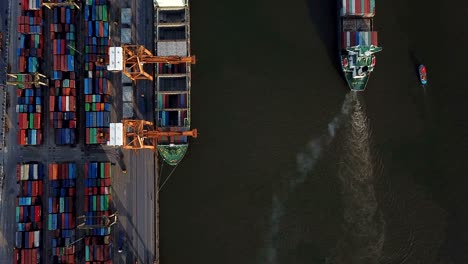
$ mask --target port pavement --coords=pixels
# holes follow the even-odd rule
[[[114,263],[131,263],[136,260],[140,263],[151,263],[159,259],[158,250],[159,245],[157,223],[158,208],[156,207],[158,176],[156,153],[150,150],[141,150],[137,152],[131,151],[122,151],[123,157],[123,164],[127,169],[127,174],[122,174],[121,170],[116,171],[113,183],[113,194],[114,204],[119,212],[119,222],[114,233],[114,241],[118,241],[118,233],[123,230],[124,238],[124,244],[123,253],[114,255]],[[132,8],[132,44],[141,44],[153,51],[153,0],[134,0],[130,1],[118,0],[111,0],[111,45],[120,46],[120,8]],[[154,107],[154,85],[152,81],[140,80],[134,86],[134,118],[154,121],[153,111]],[[112,117],[115,120],[122,120],[122,114],[121,73],[115,73],[110,76],[114,89],[116,102],[113,106],[115,110]],[[147,71],[153,73],[151,65],[147,65]]]
[[[0,263],[12,263],[14,239],[15,217],[14,219],[15,205],[15,200],[18,190],[16,183],[15,177],[10,175],[15,175],[15,161],[13,157],[19,156],[19,149],[15,146],[17,129],[13,126],[16,119],[16,113],[11,108],[7,109],[7,94],[13,97],[10,101],[16,100],[13,88],[5,86],[6,80],[6,75],[9,65],[13,69],[17,69],[17,64],[15,58],[15,50],[18,42],[15,34],[16,28],[16,23],[19,11],[17,7],[16,1],[0,1],[0,30],[3,34],[2,52],[0,54],[0,84],[2,84],[0,88],[0,102],[1,106],[0,133]],[[5,129],[5,123],[10,127],[10,131],[7,135]]]

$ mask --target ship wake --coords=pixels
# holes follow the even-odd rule
[[[340,111],[328,124],[326,132],[322,136],[311,139],[305,146],[303,150],[296,155],[296,174],[292,177],[288,177],[284,185],[287,186],[272,196],[272,207],[269,230],[267,234],[266,241],[265,252],[260,263],[276,264],[278,261],[279,242],[283,237],[280,231],[281,220],[285,214],[286,207],[285,206],[290,194],[295,192],[298,187],[306,182],[307,178],[311,173],[315,167],[317,162],[320,158],[324,149],[329,146],[335,137],[337,131],[342,125],[349,115],[350,111],[350,104],[353,99],[349,93],[345,98]]]
[[[385,237],[385,224],[382,213],[379,207],[375,192],[374,185],[377,176],[381,171],[382,164],[375,162],[371,148],[371,133],[364,106],[358,97],[355,93],[352,93],[351,110],[349,118],[349,123],[346,124],[344,133],[345,137],[343,155],[340,162],[338,175],[342,185],[342,192],[344,207],[344,213],[342,236],[339,240],[331,256],[326,263],[332,264],[348,264],[352,263],[367,264],[377,264],[382,254]]]

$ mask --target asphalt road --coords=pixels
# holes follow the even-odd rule
[[[73,148],[54,145],[53,138],[53,129],[47,128],[44,137],[45,143],[39,147],[20,147],[16,145],[18,129],[15,108],[16,96],[15,87],[8,86],[11,105],[8,111],[7,120],[13,120],[6,140],[6,146],[1,146],[0,157],[0,162],[4,167],[6,177],[0,192],[0,263],[11,263],[13,254],[15,222],[14,217],[15,200],[18,190],[14,175],[17,161],[39,161],[45,163],[51,162],[72,161],[76,162],[81,175],[85,161],[110,161],[114,164],[113,169],[113,209],[117,210],[119,215],[119,222],[113,226],[114,240],[114,263],[130,263],[136,259],[141,263],[152,263],[156,258],[156,232],[155,212],[157,168],[155,153],[149,150],[141,151],[137,153],[104,146],[100,147],[84,147],[83,142],[83,133],[81,133],[80,144]],[[141,29],[142,25],[152,26],[153,12],[152,0],[132,1],[133,17],[134,43],[142,44],[153,51],[153,31]],[[140,81],[135,88],[136,97],[144,93],[144,98],[135,98],[135,117],[153,121],[153,83],[149,81]],[[14,52],[18,46],[16,25],[19,9],[15,1],[11,0],[0,4],[0,18],[3,19],[9,3],[14,3],[8,25],[14,37],[10,39],[9,44],[12,48],[8,53],[12,72],[17,72],[17,59]],[[114,98],[112,118],[111,122],[120,122],[122,117],[121,112],[122,107],[121,98],[120,74],[114,74],[111,78],[114,90]],[[111,0],[111,19],[120,19],[120,12],[118,7],[122,4],[131,5],[127,1]],[[79,179],[77,191],[77,215],[81,214],[82,210],[83,190],[83,181]],[[45,262],[50,255],[50,235],[47,231],[43,239]],[[119,24],[113,24],[112,33],[113,44],[119,45]],[[124,236],[124,250],[122,254],[117,253],[117,242],[120,231]],[[5,63],[2,55],[0,62],[0,83],[5,83]],[[49,75],[51,63],[45,62],[45,74]],[[6,40],[4,23],[0,23],[0,29],[4,34],[4,40]],[[44,185],[44,200],[47,199],[48,186]],[[4,105],[3,90],[0,90],[0,103]],[[127,167],[127,174],[122,174],[122,166]],[[77,242],[77,249],[82,248],[82,242]],[[77,238],[82,237],[82,233],[78,232]],[[42,212],[48,212],[45,205]],[[46,117],[45,127],[49,127]],[[79,43],[78,48],[84,45]],[[48,109],[45,104],[44,109]],[[82,256],[82,252],[77,255]]]
[[[12,252],[14,244],[14,238],[15,220],[13,216],[15,211],[15,198],[18,192],[18,188],[16,184],[15,176],[16,157],[19,157],[19,149],[16,145],[17,126],[13,120],[17,120],[15,111],[10,107],[3,120],[9,123],[10,128],[5,140],[1,142],[0,161],[3,167],[3,173],[4,179],[3,184],[0,188],[0,263],[12,263]],[[17,66],[15,58],[15,50],[17,46],[16,29],[16,18],[19,12],[18,8],[9,8],[18,6],[13,5],[14,1],[2,1],[0,4],[0,10],[1,18],[0,29],[3,33],[3,50],[1,54],[0,75],[0,83],[5,84],[6,78],[7,61],[5,59],[7,56],[12,70],[17,70]],[[10,102],[16,102],[16,94],[13,87],[8,87],[7,90],[10,96]],[[0,98],[2,106],[5,104],[5,86],[0,89]],[[7,19],[7,24],[4,23]],[[3,128],[3,121],[1,125]]]
[[[156,254],[155,215],[155,195],[157,164],[155,160],[155,153],[149,150],[143,150],[138,152],[130,151],[122,151],[124,163],[127,169],[127,174],[122,174],[120,168],[123,164],[117,164],[114,176],[113,187],[113,194],[114,204],[119,214],[119,223],[116,227],[114,234],[114,241],[118,241],[118,237],[121,230],[124,237],[124,243],[123,254],[116,253],[114,259],[115,263],[130,263],[136,259],[140,263],[151,263],[157,258]],[[134,44],[142,44],[150,50],[153,50],[153,30],[145,30],[152,26],[153,16],[153,5],[152,0],[138,1],[134,0],[130,2],[122,1],[112,1],[111,20],[120,21],[120,11],[118,7],[132,7],[132,36]],[[140,119],[153,121],[153,83],[149,81],[137,81],[135,89],[135,102],[134,117]],[[119,103],[115,106],[116,120],[121,120],[121,89],[117,88],[115,97]],[[120,24],[114,24],[114,29],[112,33],[113,45],[119,45]],[[119,87],[121,81],[120,73],[113,75],[112,81],[115,87]]]

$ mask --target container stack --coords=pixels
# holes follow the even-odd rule
[[[18,19],[19,47],[17,51],[17,55],[19,59],[18,66],[19,73],[28,74],[33,74],[40,71],[40,62],[43,56],[43,42],[42,27],[43,21],[41,8],[42,0],[20,0],[21,13]],[[16,81],[18,82],[17,97],[17,105],[16,110],[19,114],[19,124],[18,143],[21,145],[40,145],[42,142],[42,127],[41,123],[42,103],[42,92],[40,87],[36,87],[32,84],[33,78],[31,75],[19,75]]]
[[[106,144],[109,139],[110,115],[110,106],[109,101],[111,93],[107,76],[107,67],[109,44],[108,0],[87,0],[84,10],[85,30],[86,37],[85,40],[85,53],[84,60],[85,76],[88,76],[84,80],[86,132],[86,144]]]
[[[14,255],[14,263],[20,264],[41,263],[41,253],[40,249],[41,245],[42,225],[42,205],[41,198],[43,191],[44,168],[42,164],[36,163],[31,163],[27,164],[17,164],[17,169],[16,173],[17,181],[20,185],[20,193],[16,200],[16,224],[17,228]]]
[[[50,85],[49,105],[50,117],[51,123],[55,129],[55,143],[58,145],[72,145],[77,143],[76,130],[77,117],[76,108],[76,93],[75,58],[76,36],[74,9],[67,7],[53,8],[53,24],[50,25],[50,30],[53,48],[53,68],[52,81]]]
[[[26,16],[19,16],[18,19],[18,31],[19,33],[28,34],[41,34],[42,32],[42,19],[39,17],[33,17],[25,15]],[[27,14],[31,15],[31,12]]]
[[[109,216],[109,202],[111,199],[110,191],[111,179],[111,164],[108,162],[91,162],[89,163],[85,163],[85,197],[84,210],[86,217],[86,225],[103,225],[102,216]],[[96,263],[97,264],[105,264],[112,263],[111,258],[112,260],[111,250],[112,246],[109,227],[90,229],[85,237],[85,258],[86,264]]]
[[[52,249],[53,263],[61,264],[65,263],[69,264],[76,263],[75,259],[75,245],[67,246],[76,241],[76,212],[75,208],[76,178],[76,163],[65,163],[57,164],[49,164],[48,169],[49,181],[51,188],[51,194],[48,201],[48,230],[52,231]]]

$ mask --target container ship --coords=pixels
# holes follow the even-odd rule
[[[156,81],[155,98],[155,112],[156,125],[158,130],[167,132],[172,131],[186,131],[190,130],[190,99],[191,77],[191,63],[178,63],[180,64],[159,63],[155,64]],[[155,49],[157,56],[168,56],[187,57],[191,56],[190,51],[190,31],[189,8],[188,0],[154,0],[155,28]],[[188,148],[188,140],[187,136],[158,137],[157,147],[159,155],[169,165],[176,165],[182,160],[186,153]]]
[[[364,91],[370,76],[375,67],[376,59],[374,54],[382,50],[378,45],[377,40],[377,33],[373,28],[373,18],[375,14],[375,0],[338,0],[339,19],[338,24],[339,25],[340,57],[342,69],[346,80],[349,86],[352,91]]]

